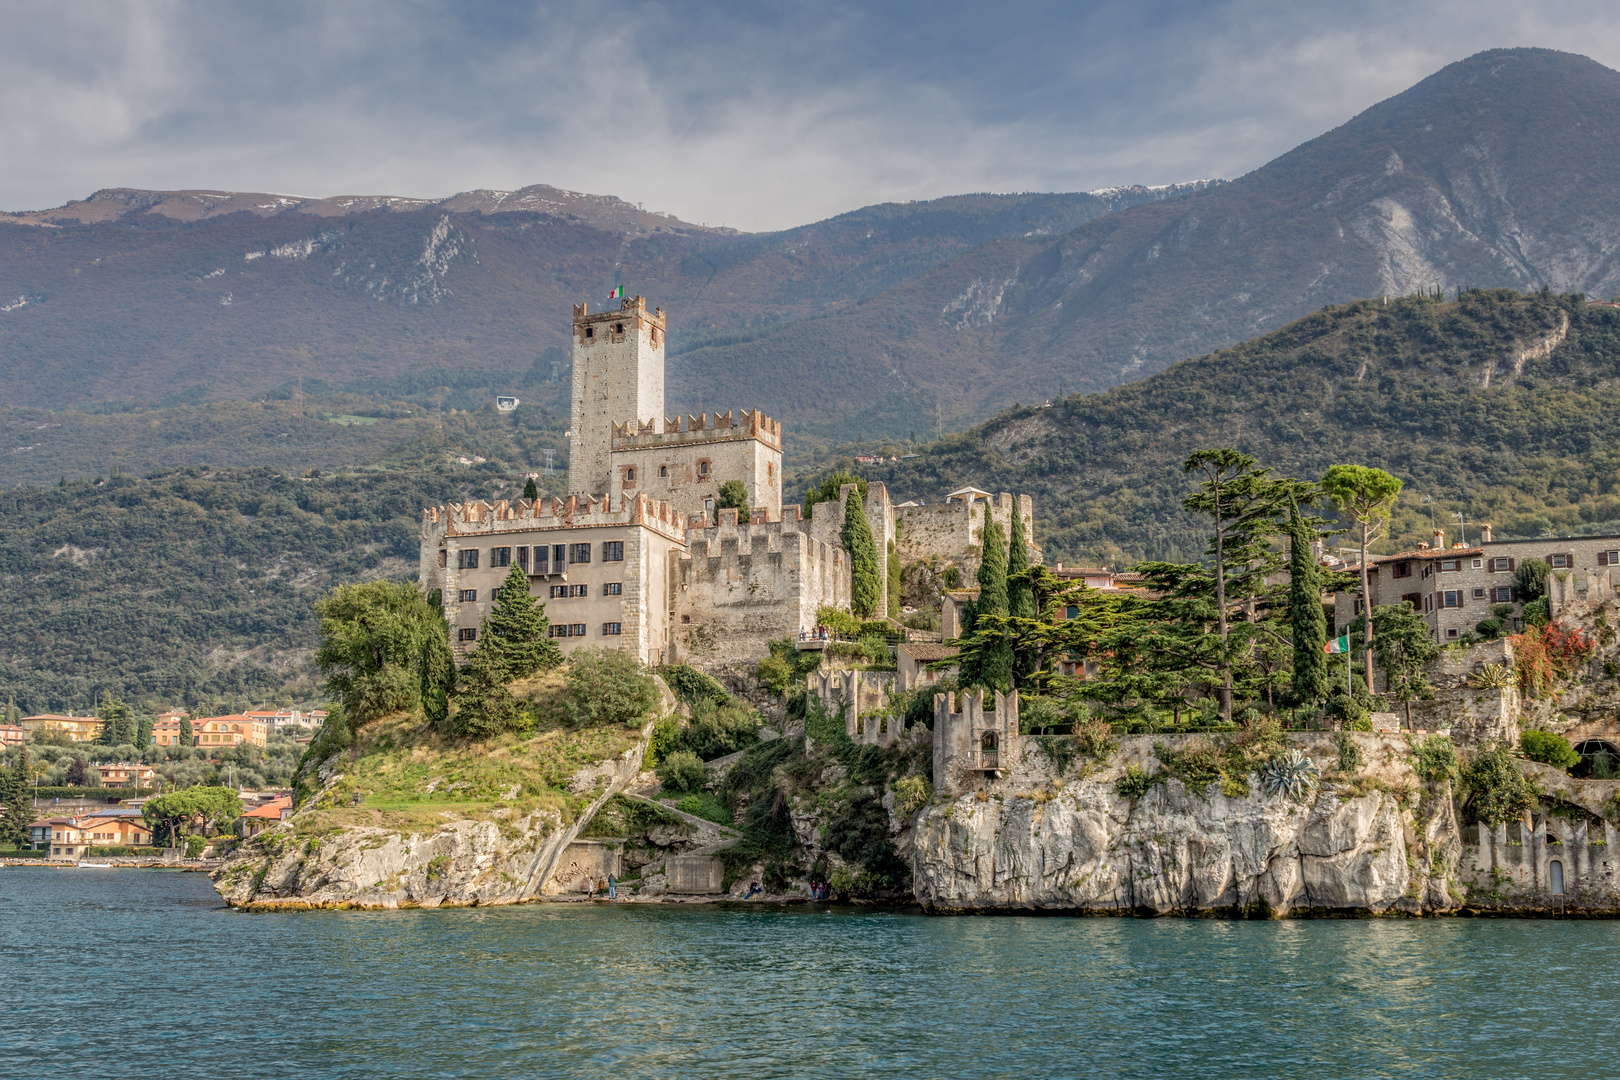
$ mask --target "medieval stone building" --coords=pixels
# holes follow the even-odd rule
[[[851,560],[838,541],[848,498],[860,498],[852,484],[807,516],[798,505],[782,506],[782,425],[756,410],[670,418],[664,415],[665,313],[637,297],[593,315],[583,303],[574,306],[568,498],[452,504],[423,511],[419,581],[441,597],[458,655],[471,650],[498,591],[514,565],[524,568],[564,651],[588,644],[628,649],[650,664],[758,659],[769,642],[813,628],[819,608],[850,608]],[[976,568],[982,496],[1005,527],[1015,506],[1031,527],[1029,499],[967,491],[910,518],[908,536],[882,483],[873,483],[861,505],[879,551],[880,617],[887,613],[887,552],[921,552]],[[721,488],[730,479],[743,483],[749,510],[718,509]]]

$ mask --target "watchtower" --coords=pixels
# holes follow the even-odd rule
[[[664,421],[664,390],[665,318],[661,308],[648,313],[643,296],[621,299],[618,309],[589,314],[585,303],[573,305],[573,354],[569,475],[569,491],[576,494],[603,494],[614,490],[611,456],[614,423]]]

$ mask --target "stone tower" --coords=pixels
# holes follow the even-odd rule
[[[662,308],[648,313],[643,296],[620,300],[618,309],[589,315],[586,304],[574,304],[570,448],[568,484],[571,494],[601,494],[615,490],[611,460],[613,424],[664,420],[664,376],[665,320]]]

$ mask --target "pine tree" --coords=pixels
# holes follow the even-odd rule
[[[543,604],[537,604],[530,594],[528,576],[522,568],[514,564],[485,623],[477,650],[490,654],[484,660],[492,672],[498,672],[505,681],[527,677],[545,668],[561,663],[561,651],[549,635],[549,623]]]
[[[486,647],[490,639],[483,639],[469,657],[469,662],[458,674],[454,695],[447,710],[446,723],[454,733],[475,738],[489,738],[517,727],[521,718],[519,707],[507,684],[507,674],[497,652]]]
[[[536,482],[534,478],[530,477],[526,481],[522,496],[522,498],[531,502],[539,498]]]
[[[981,543],[981,562],[978,572],[980,592],[976,605],[975,620],[988,616],[1006,617],[1009,613],[1007,572],[1008,558],[1005,534],[999,525],[992,520],[989,505],[986,501]],[[978,683],[986,687],[1007,692],[1012,689],[1013,656],[1010,642],[1004,638],[997,645],[985,651],[978,674]]]
[[[851,607],[853,614],[863,619],[871,617],[876,611],[882,597],[881,578],[878,569],[876,548],[870,526],[865,517],[863,504],[856,491],[851,491],[846,503],[844,520],[840,535],[841,546],[851,555]]]
[[[136,727],[135,745],[139,748],[143,749],[153,744],[153,734],[154,722],[151,715],[143,713],[138,719]]]
[[[420,663],[421,695],[424,713],[429,722],[438,728],[446,725],[449,715],[449,698],[454,689],[456,677],[455,659],[449,644],[449,628],[441,616],[438,629],[429,635],[422,648]]]
[[[1315,532],[1306,524],[1297,504],[1291,507],[1288,524],[1290,551],[1289,603],[1293,654],[1293,698],[1299,705],[1314,705],[1326,700],[1333,688],[1326,653],[1326,619],[1321,599],[1322,579],[1313,550]]]

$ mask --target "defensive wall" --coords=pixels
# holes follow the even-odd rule
[[[781,425],[757,410],[751,410],[651,420],[629,420],[612,424],[611,455],[613,489],[627,495],[640,492],[670,502],[683,519],[691,513],[713,511],[721,483],[740,479],[747,491],[750,508],[764,509],[771,520],[779,518],[782,510]]]
[[[719,511],[719,524],[710,526],[704,515],[694,515],[688,522],[685,551],[677,554],[672,575],[673,657],[684,662],[758,659],[766,641],[794,636],[815,625],[817,610],[823,606],[848,608],[850,591],[849,556],[838,547],[816,539],[808,522],[800,519],[798,506],[791,506],[774,522],[761,510],[744,523],[734,508]]]
[[[992,520],[1001,526],[1006,537],[1010,537],[1013,511],[1015,506],[1022,520],[1031,563],[1040,563],[1042,556],[1033,543],[1033,501],[1031,496],[1002,493],[986,498],[953,498],[937,503],[895,508],[893,516],[896,548],[903,563],[913,563],[934,560],[961,567],[965,579],[977,571],[981,555],[985,503],[989,505]]]

